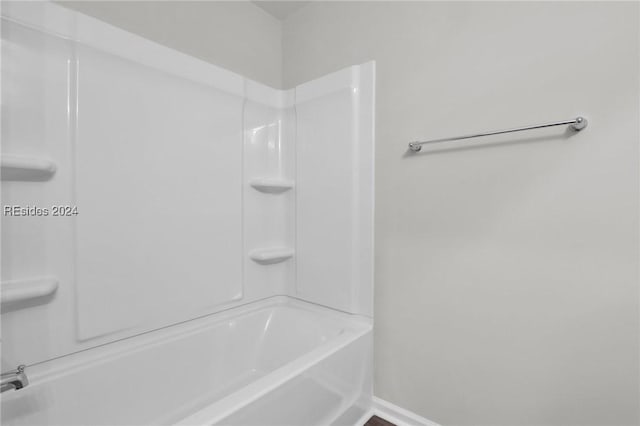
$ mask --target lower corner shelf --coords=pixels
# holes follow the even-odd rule
[[[274,194],[283,192],[293,188],[294,184],[292,181],[287,180],[279,178],[263,178],[259,179],[255,179],[250,181],[250,186],[261,192]]]
[[[250,258],[257,263],[265,265],[279,263],[284,261],[294,256],[294,250],[289,248],[266,248],[264,249],[257,249],[250,252],[249,255]]]
[[[13,304],[13,303],[37,299],[53,295],[58,290],[58,279],[50,277],[25,280],[2,281],[1,286],[1,295],[0,300],[2,305]]]
[[[2,181],[42,181],[50,179],[55,173],[57,168],[56,164],[49,159],[23,156],[10,154],[2,154],[0,159],[1,177]]]

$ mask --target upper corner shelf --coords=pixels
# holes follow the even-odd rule
[[[1,181],[44,181],[50,179],[55,173],[57,168],[55,163],[49,159],[7,154],[2,154],[0,159]]]
[[[291,181],[279,178],[262,178],[250,181],[250,185],[257,190],[261,192],[268,193],[281,193],[290,189],[294,187],[294,183]]]

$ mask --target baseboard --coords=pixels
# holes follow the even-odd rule
[[[375,415],[374,411],[375,410],[371,409],[364,414],[362,416],[354,425],[355,426],[364,426],[371,417]]]
[[[429,420],[414,413],[389,402],[374,396],[372,403],[372,414],[384,419],[398,426],[440,426],[439,424]]]

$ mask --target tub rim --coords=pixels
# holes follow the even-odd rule
[[[226,309],[221,311],[122,339],[27,366],[29,377],[31,382],[30,389],[67,375],[78,373],[84,370],[98,367],[103,364],[109,363],[141,351],[149,350],[200,333],[234,319],[280,307],[305,311],[339,320],[344,321],[345,333],[327,340],[310,351],[313,352],[319,348],[345,335],[371,328],[372,322],[370,318],[355,314],[348,313],[289,296],[278,295]],[[19,394],[13,393],[1,399],[8,400],[18,398]],[[266,377],[278,369],[268,373]],[[309,352],[302,356],[308,356]]]

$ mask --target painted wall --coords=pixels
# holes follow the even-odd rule
[[[280,88],[282,75],[281,22],[250,2],[239,1],[60,1],[58,3],[175,49],[204,60],[275,88]]]
[[[444,425],[629,425],[638,423],[639,296],[638,291],[638,97],[638,3],[488,3],[314,2],[287,18],[283,27],[284,83],[286,88],[340,68],[374,59],[377,63],[375,394]],[[590,119],[590,126],[573,137],[558,128],[512,136],[434,146],[415,156],[406,155],[406,143],[417,138],[434,138],[570,118],[582,113]]]

